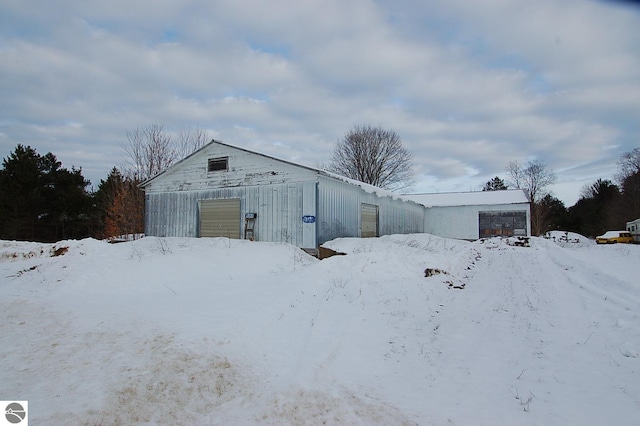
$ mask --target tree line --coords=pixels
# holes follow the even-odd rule
[[[121,144],[126,157],[125,165],[113,168],[105,179],[101,180],[96,190],[89,190],[90,182],[83,177],[81,169],[65,169],[52,152],[41,155],[32,147],[19,144],[9,156],[3,159],[0,175],[0,239],[49,242],[90,237],[104,239],[144,233],[144,193],[139,187],[140,183],[162,171],[180,159],[200,148],[207,142],[209,136],[201,129],[181,131],[176,138],[164,130],[162,126],[153,124],[127,133],[127,141]]]
[[[579,199],[575,205],[567,208],[562,201],[554,197],[547,191],[547,187],[555,182],[555,173],[538,160],[530,160],[524,165],[512,161],[507,168],[507,177],[506,181],[497,176],[486,183],[483,189],[485,191],[508,189],[510,187],[523,189],[531,205],[531,222],[533,235],[541,235],[552,230],[559,230],[575,232],[585,236],[594,237],[602,234],[608,230],[625,230],[627,222],[640,218],[640,148],[636,148],[623,154],[618,161],[618,170],[615,176],[615,182],[608,179],[598,179],[582,188]]]
[[[3,160],[0,172],[0,239],[53,242],[65,239],[92,237],[102,239],[144,233],[144,194],[139,185],[203,146],[210,139],[201,129],[181,131],[175,136],[165,131],[161,125],[153,124],[126,133],[126,141],[121,144],[126,158],[124,166],[113,168],[105,179],[101,180],[96,190],[88,190],[90,182],[83,177],[81,169],[65,169],[52,152],[41,156],[33,147],[19,144],[11,154]],[[508,164],[506,181],[497,176],[484,185],[483,191],[503,190],[510,187],[522,189],[531,204],[532,235],[540,235],[550,230],[572,231],[588,236],[595,236],[612,229],[624,229],[625,223],[640,217],[640,147],[621,156],[616,182],[600,179],[584,188],[577,203],[568,208],[546,190],[556,179],[555,173],[538,160],[530,160],[523,164],[515,161]],[[331,162],[325,169],[351,178],[390,190],[405,191],[413,186],[412,156],[395,132],[378,127],[355,126],[336,144]]]

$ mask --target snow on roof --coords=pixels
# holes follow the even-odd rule
[[[377,195],[380,197],[389,197],[393,199],[399,199],[405,201],[409,201],[415,203],[417,202],[408,196],[402,195],[394,192],[390,190],[385,189],[350,178],[325,170],[320,170],[318,171],[327,176],[350,184],[359,187],[368,193]]]
[[[529,202],[524,192],[518,188],[514,190],[488,191],[467,192],[447,193],[413,194],[406,194],[402,197],[428,207],[466,206],[477,205],[521,204]]]

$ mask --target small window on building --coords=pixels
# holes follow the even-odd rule
[[[217,158],[210,158],[208,161],[208,172],[225,171],[229,170],[228,169],[228,157],[221,157]]]

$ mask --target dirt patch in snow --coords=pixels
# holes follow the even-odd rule
[[[226,357],[213,354],[187,350],[173,343],[174,337],[170,335],[158,335],[132,349],[145,361],[139,365],[122,366],[116,375],[120,384],[106,391],[106,401],[102,407],[81,412],[60,412],[47,419],[48,424],[73,424],[92,425],[101,424],[124,425],[141,423],[164,424],[200,424],[219,408],[223,404],[242,395],[247,390],[247,381],[242,370],[230,362]]]
[[[339,394],[331,394],[319,391],[298,389],[298,390],[282,394],[273,399],[268,409],[255,420],[257,424],[282,425],[335,425],[346,424],[381,425],[415,425],[415,421],[410,421],[405,415],[396,408],[377,400],[364,396],[357,396],[348,391],[344,391]]]

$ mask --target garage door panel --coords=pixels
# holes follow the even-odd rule
[[[526,212],[522,211],[482,211],[478,213],[479,223],[479,234],[480,238],[495,236],[525,236],[527,233]]]
[[[200,206],[200,237],[225,237],[239,239],[240,237],[241,220],[240,213],[240,199],[223,199],[219,200],[202,200]]]

